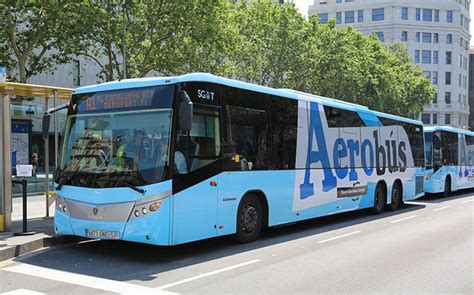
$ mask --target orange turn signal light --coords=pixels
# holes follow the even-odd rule
[[[151,204],[150,203],[149,210],[153,212],[159,209],[161,205],[159,202],[155,202]]]

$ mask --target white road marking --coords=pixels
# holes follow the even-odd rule
[[[334,237],[319,241],[318,243],[323,243],[335,240],[341,238],[352,235],[362,232],[360,231],[354,231],[352,232],[338,236]]]
[[[85,275],[64,271],[58,270],[32,265],[21,263],[1,270],[37,277],[85,287],[123,294],[139,294],[143,293],[148,294],[168,294],[166,295],[177,294],[171,292],[165,291],[139,285],[118,281]]]
[[[34,291],[23,289],[17,289],[12,291],[1,293],[1,295],[45,295],[45,293],[42,293]]]
[[[249,261],[231,266],[220,269],[206,273],[205,273],[185,279],[176,282],[170,283],[156,288],[160,290],[168,288],[189,282],[213,275],[231,270],[245,266],[255,263],[259,262],[261,260],[259,259],[255,259],[250,261]]]
[[[462,204],[465,204],[470,202],[473,202],[474,200],[474,199],[469,199],[471,200],[463,201]]]
[[[391,221],[391,223],[396,223],[407,220],[417,217],[419,215],[414,215],[404,218],[396,220]]]
[[[438,211],[446,209],[452,207],[449,205],[447,206],[442,207],[432,210],[434,211]]]

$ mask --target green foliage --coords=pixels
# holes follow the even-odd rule
[[[19,1],[5,0],[0,5],[2,12],[0,25],[6,29],[0,32],[0,61],[10,67],[17,66],[22,82],[33,75],[46,70],[52,70],[55,64],[63,62],[73,56],[84,56],[94,60],[101,69],[99,78],[105,81],[123,78],[123,51],[125,46],[127,77],[141,77],[147,75],[173,75],[191,72],[206,72],[277,88],[290,88],[365,105],[376,110],[414,118],[432,98],[435,91],[429,80],[423,77],[420,68],[415,67],[402,44],[383,45],[375,36],[366,36],[356,31],[352,27],[336,28],[333,19],[327,24],[320,24],[316,15],[306,19],[299,13],[292,3],[276,4],[270,0],[239,1],[217,0],[152,0],[146,1],[128,0],[124,1],[108,0]]]
[[[64,49],[71,40],[70,36],[76,33],[81,26],[79,17],[74,17],[80,10],[80,3],[75,1],[26,1],[4,0],[0,5],[1,14],[0,21],[0,50],[2,50],[2,54],[0,54],[0,62],[8,67],[10,71],[16,66],[19,76],[19,81],[24,83],[32,76],[45,71],[52,71],[56,65],[67,61],[67,57],[62,53]]]

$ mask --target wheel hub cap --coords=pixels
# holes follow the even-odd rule
[[[258,216],[257,211],[253,206],[249,206],[245,207],[242,213],[242,224],[243,228],[242,229],[246,232],[250,232],[254,231],[257,225],[258,220]]]

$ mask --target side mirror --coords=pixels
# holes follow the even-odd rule
[[[47,140],[49,135],[49,131],[50,123],[51,116],[50,113],[45,113],[42,120],[42,136],[44,140]]]
[[[183,91],[183,90],[179,92],[179,96],[181,99],[181,103],[179,107],[179,129],[183,131],[189,131],[192,129],[193,113],[193,104],[188,95],[185,91]]]

